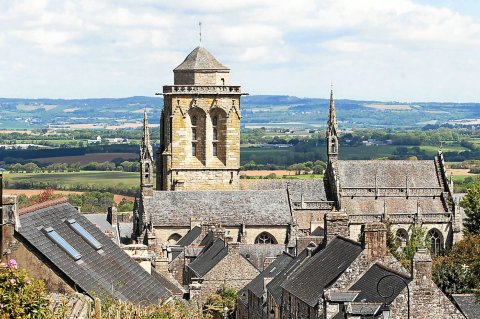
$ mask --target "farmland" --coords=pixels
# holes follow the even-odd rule
[[[8,173],[4,174],[4,181],[6,188],[19,189],[42,189],[51,188],[59,190],[78,191],[89,191],[93,190],[104,191],[125,195],[134,195],[138,192],[139,182],[139,178],[138,173],[110,171],[82,171],[80,172],[54,173]]]
[[[100,162],[111,161],[118,158],[134,160],[138,158],[138,153],[93,153],[89,154],[72,156],[65,156],[42,158],[38,158],[34,160],[41,163],[74,163],[87,164],[91,162]]]

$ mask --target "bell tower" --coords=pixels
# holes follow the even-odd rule
[[[140,152],[140,158],[141,186],[141,190],[142,196],[153,196],[153,151],[150,140],[150,134],[148,124],[148,118],[147,111],[145,108],[144,115],[143,130],[143,134]]]
[[[240,148],[240,98],[242,94],[240,86],[230,86],[230,70],[215,59],[213,55],[201,46],[197,46],[174,71],[174,85],[163,86],[164,106],[160,122],[160,147],[157,154],[157,190],[239,190]]]

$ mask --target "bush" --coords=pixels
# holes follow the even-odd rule
[[[60,318],[59,314],[54,314],[49,308],[50,298],[46,291],[44,282],[40,280],[35,280],[29,277],[28,273],[24,270],[17,269],[17,264],[15,260],[11,259],[6,268],[0,269],[0,296],[1,300],[0,307],[0,317],[3,318],[21,319],[26,318]]]

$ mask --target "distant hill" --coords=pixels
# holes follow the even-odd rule
[[[42,128],[52,125],[56,126],[93,124],[97,127],[119,125],[127,127],[132,123],[141,123],[143,108],[148,108],[152,124],[158,121],[163,103],[162,97],[151,97],[138,96],[123,98],[61,99],[18,99],[0,98],[0,129],[19,129]],[[451,121],[480,118],[480,103],[409,103],[344,100],[340,99],[335,101],[341,127],[347,128],[360,127],[400,127],[423,126],[427,124],[440,124]],[[327,117],[329,103],[328,99],[305,98],[277,95],[258,95],[242,97],[242,123],[247,126],[298,126],[310,128],[317,128],[325,124]]]

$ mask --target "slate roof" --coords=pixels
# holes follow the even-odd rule
[[[195,274],[199,278],[205,275],[228,254],[228,249],[224,241],[220,239],[216,239],[210,246],[206,246],[195,260],[186,266],[191,269]]]
[[[387,304],[392,302],[406,287],[402,280],[403,279],[408,284],[412,279],[408,277],[377,263],[370,267],[366,273],[351,286],[349,290],[354,291],[360,291],[355,300],[355,301],[360,302],[362,301],[370,303],[384,303],[385,299],[377,291],[377,284],[381,279],[380,292],[381,294],[392,297],[386,300]],[[388,276],[383,279],[384,276]]]
[[[307,249],[304,249],[301,253],[296,256],[280,273],[267,284],[267,290],[272,296],[277,304],[277,305],[281,305],[282,289],[282,284],[290,274],[303,264],[309,257],[309,253]]]
[[[468,319],[480,319],[480,304],[476,300],[476,296],[473,294],[452,294],[452,296],[454,300],[458,307],[466,317]]]
[[[228,71],[229,69],[218,61],[211,53],[202,46],[198,46],[189,54],[181,64],[174,69],[174,71],[204,70],[223,70]]]
[[[280,255],[266,268],[256,277],[241,290],[244,291],[251,291],[256,297],[261,298],[264,292],[264,278],[273,278],[277,276],[293,259],[293,257],[286,253]]]
[[[298,203],[301,199],[301,195],[303,195],[305,201],[326,201],[327,196],[326,195],[323,179],[308,179],[302,180],[290,179],[246,179],[241,181],[241,188],[245,190],[265,190],[282,189],[286,191],[287,187],[290,194],[290,200]]]
[[[405,187],[406,183],[406,176],[408,176],[408,183],[409,187],[424,187],[428,188],[435,187],[440,187],[439,181],[437,176],[435,164],[433,160],[421,160],[415,161],[397,160],[393,161],[373,160],[342,160],[338,162],[338,171],[341,187],[371,187],[375,185],[375,175],[377,178],[377,187]]]
[[[161,191],[155,191],[152,197],[144,198],[143,206],[147,216],[151,217],[154,226],[167,226],[190,227],[191,218],[202,218],[211,222],[220,224],[224,226],[253,225],[257,226],[264,225],[287,225],[291,223],[292,218],[286,190],[265,190],[263,191],[177,191],[173,192]]]
[[[92,296],[116,298],[121,300],[139,303],[156,303],[160,300],[168,298],[172,295],[160,282],[148,273],[100,230],[68,203],[48,204],[44,203],[41,207],[36,209],[20,212],[20,226],[18,233],[21,241],[25,241],[41,255],[55,266],[57,272],[68,281],[74,284],[75,288]],[[42,228],[51,227],[82,255],[80,260],[76,261],[43,233]],[[64,222],[68,219],[74,219],[103,246],[100,250],[96,250]]]
[[[282,288],[303,301],[312,307],[316,305],[323,294],[324,290],[338,278],[362,252],[362,248],[360,244],[349,239],[337,236],[324,248],[318,251],[310,258],[282,284]]]
[[[266,258],[273,258],[277,256],[282,254],[285,250],[285,245],[271,244],[262,245],[256,244],[241,244],[240,247],[240,254],[250,261],[258,270],[262,271],[264,268],[264,262]]]
[[[201,227],[197,226],[195,226],[195,227],[188,231],[176,244],[176,245],[184,247],[189,245],[193,243],[193,241],[199,237],[201,233]]]
[[[342,199],[342,207],[348,214],[355,213],[363,213],[370,214],[374,213],[383,214],[385,209],[388,214],[401,213],[417,213],[417,205],[421,213],[441,213],[446,212],[441,197],[432,198],[430,197],[409,197],[408,199],[405,197],[384,197],[376,199],[373,197],[357,197],[352,198],[345,195]]]

